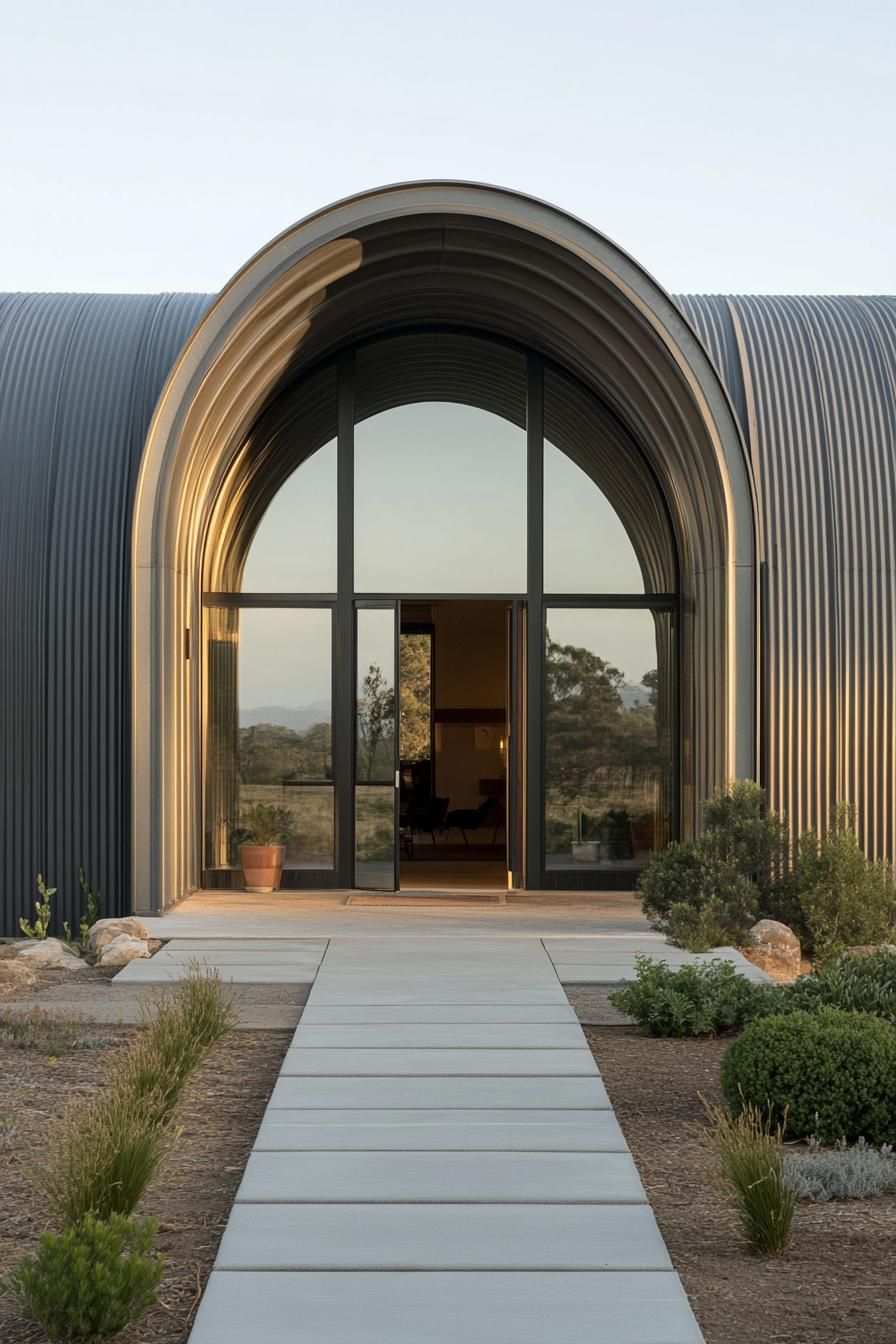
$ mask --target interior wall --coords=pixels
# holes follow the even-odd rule
[[[434,603],[431,610],[434,629],[435,751],[436,794],[449,797],[451,809],[475,807],[482,801],[478,780],[500,778],[505,766],[499,743],[505,735],[505,722],[481,722],[482,711],[505,712],[506,644],[506,604],[499,602],[455,602]],[[457,714],[465,709],[472,712],[466,721]],[[450,714],[450,723],[439,719],[442,712]]]

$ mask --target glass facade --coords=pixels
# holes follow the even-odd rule
[[[255,804],[281,806],[291,819],[284,884],[390,888],[395,882],[399,776],[404,790],[434,770],[430,635],[398,635],[398,600],[500,598],[520,613],[509,711],[514,727],[516,813],[507,819],[520,847],[511,867],[532,887],[594,885],[636,870],[677,832],[676,554],[662,496],[641,453],[611,412],[574,380],[512,346],[447,331],[394,336],[364,346],[306,378],[253,432],[251,464],[235,489],[227,536],[208,576],[205,643],[204,858],[207,875],[237,873],[233,830]]]
[[[332,869],[334,861],[334,792],[332,758],[332,612],[325,608],[248,608],[212,606],[206,610],[208,695],[205,820],[207,868],[227,868],[239,866],[231,833],[244,825],[257,806],[282,808],[288,818],[286,868]]]

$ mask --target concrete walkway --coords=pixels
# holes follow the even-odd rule
[[[701,1335],[671,1263],[589,1050],[540,938],[482,938],[332,938],[259,1131],[191,1336],[191,1344],[296,1344],[599,1344],[700,1344]]]

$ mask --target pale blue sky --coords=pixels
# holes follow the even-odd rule
[[[39,0],[16,6],[5,0],[0,70],[0,289],[217,290],[256,249],[293,221],[338,197],[393,181],[435,176],[490,181],[541,196],[582,216],[627,249],[673,292],[896,292],[894,129],[896,125],[896,7],[891,0],[764,0],[607,3],[602,0],[457,0],[448,7],[386,1],[310,4],[305,0],[159,0],[152,4],[102,0]]]

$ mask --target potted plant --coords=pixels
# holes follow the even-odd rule
[[[630,814],[626,808],[610,808],[603,813],[599,822],[600,831],[605,857],[611,861],[627,860],[632,858],[632,845],[630,831]]]
[[[252,893],[269,893],[279,888],[287,845],[293,829],[293,818],[289,809],[261,803],[257,803],[246,810],[231,835],[238,847],[245,891]]]
[[[594,864],[600,860],[600,842],[596,839],[585,839],[586,833],[589,828],[590,819],[581,809],[577,807],[575,821],[575,838],[571,845],[573,862]]]

